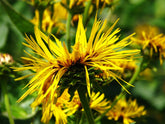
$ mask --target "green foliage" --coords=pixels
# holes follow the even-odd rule
[[[11,5],[6,1],[2,0],[1,2],[2,4],[9,16],[12,21],[16,26],[22,34],[28,33],[26,34],[34,32],[34,25],[31,23],[26,19],[24,18],[26,17],[24,17],[13,9]]]
[[[0,24],[0,34],[1,40],[0,45],[0,49],[3,48],[6,42],[9,30],[8,29],[7,25],[5,24]]]
[[[165,67],[165,63],[163,66],[164,67],[157,66],[158,70],[151,69],[153,70],[150,71],[152,71],[150,79],[146,79],[145,77],[142,77],[140,81],[140,78],[135,84],[135,88],[133,88],[133,93],[134,91],[135,96],[139,96],[140,97],[147,101],[150,105],[159,110],[162,111],[165,109],[165,102],[164,85]]]

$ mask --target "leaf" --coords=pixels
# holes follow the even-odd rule
[[[11,105],[11,107],[10,105],[11,109],[12,115],[14,119],[25,120],[23,119],[28,119],[34,116],[38,110],[38,109],[34,111],[32,111],[32,107],[31,109],[30,105],[32,102],[33,100],[34,102],[34,98],[29,98],[20,103],[16,104],[16,103]],[[2,111],[2,115],[8,117],[7,111]]]
[[[137,96],[139,96],[148,102],[157,109],[159,110],[163,110],[165,107],[165,96],[163,92],[162,94],[161,88],[159,86],[161,85],[157,79],[155,80],[151,81],[153,82],[149,81],[145,81],[147,80],[141,81],[137,81],[135,85],[135,88],[133,88],[133,93]]]
[[[165,13],[164,9],[165,1],[163,0],[156,0],[155,3],[155,15],[160,18],[164,18],[165,17]]]
[[[130,2],[131,3],[136,5],[137,4],[142,4],[140,3],[144,2],[144,0],[129,0]]]
[[[22,34],[34,32],[34,25],[19,13],[14,9],[13,8],[7,1],[3,0],[1,0],[1,2],[6,11],[8,15],[12,21]]]
[[[18,106],[11,106],[11,108],[12,114],[15,119],[22,119],[26,118],[27,114],[28,115],[24,109]]]
[[[9,32],[8,28],[6,24],[0,24],[0,49],[5,45],[7,38],[8,32]]]

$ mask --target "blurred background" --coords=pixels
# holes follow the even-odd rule
[[[105,9],[100,16],[103,18],[107,18],[112,21],[117,18],[120,18],[119,22],[116,27],[120,27],[122,36],[126,36],[134,32],[136,27],[139,25],[144,25],[148,24],[149,25],[158,27],[163,34],[165,34],[165,0],[119,0],[115,4],[111,9]],[[147,111],[147,115],[139,119],[135,119],[137,124],[165,124],[165,61],[162,65],[158,62],[154,63],[153,67],[149,69],[149,68],[140,73],[135,83],[135,87],[131,89],[131,93],[130,97],[137,99],[139,105],[144,105]],[[34,99],[32,95],[28,97],[20,103],[15,102],[19,99],[18,98],[26,91],[21,89],[27,84],[28,80],[19,81],[15,82],[14,78],[22,74],[16,74],[10,70],[1,68],[0,73],[0,124],[8,124],[7,112],[5,108],[4,102],[3,89],[2,85],[6,83],[7,85],[6,89],[8,93],[9,101],[10,101],[12,114],[16,124],[23,124],[21,123],[28,124],[32,123],[35,124],[40,124],[41,110],[37,110],[32,112],[30,105]],[[11,20],[15,18],[10,18],[0,2],[0,53],[6,53],[10,54],[15,62],[21,62],[20,56],[25,56],[23,50],[26,49],[22,44],[24,41],[24,36],[16,27]],[[8,0],[8,1],[16,11],[20,13],[30,21],[34,16],[34,11],[32,7],[28,4],[22,0]],[[102,123],[106,123],[106,118],[104,121],[102,119]],[[108,10],[108,15],[106,14]],[[49,123],[54,123],[53,121]]]

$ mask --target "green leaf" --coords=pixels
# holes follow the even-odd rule
[[[31,98],[27,99],[22,102],[17,104],[17,103],[14,104],[10,106],[11,108],[11,112],[14,119],[25,120],[23,119],[28,119],[34,116],[38,110],[34,111],[32,111],[32,107],[31,109],[30,105],[34,99],[35,98]],[[2,115],[8,117],[7,111],[2,111]]]
[[[8,31],[9,31],[7,25],[5,24],[0,24],[0,39],[1,37],[0,42],[0,50],[5,44],[7,39]]]
[[[131,2],[129,3],[136,4],[140,4],[145,0],[128,0]]]
[[[160,82],[156,79],[157,80],[149,81],[143,80],[145,81],[139,80],[141,81],[136,82],[135,87],[133,89],[133,93],[137,96],[139,96],[150,103],[153,106],[157,109],[159,110],[163,110],[165,107],[165,96],[163,92],[162,94],[161,88],[158,86],[161,86],[161,82]]]
[[[16,119],[25,119],[27,115],[28,115],[24,109],[18,106],[11,106],[12,112],[13,117]]]
[[[155,15],[160,18],[164,18],[165,17],[165,13],[164,9],[165,1],[163,0],[156,0],[155,3]]]
[[[1,2],[7,13],[12,21],[22,34],[34,32],[34,25],[24,17],[22,15],[15,11],[15,9],[13,9],[13,8],[7,1],[3,0],[1,0]]]

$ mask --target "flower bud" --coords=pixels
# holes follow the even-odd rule
[[[4,54],[0,53],[0,65],[5,64],[11,64],[15,61],[13,61],[13,57],[9,54],[5,53]]]

